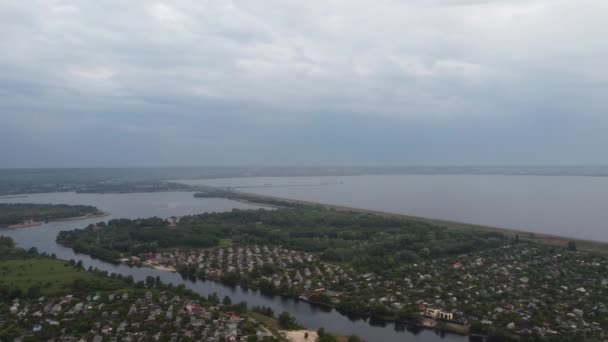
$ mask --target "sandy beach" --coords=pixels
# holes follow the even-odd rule
[[[148,264],[148,266],[161,271],[165,271],[176,272],[176,269],[172,267],[165,266],[152,264]]]
[[[312,342],[317,340],[318,336],[316,332],[311,330],[296,330],[292,331],[281,331],[285,336],[288,341],[293,342]],[[308,338],[304,338],[306,333],[308,333]]]
[[[100,217],[105,217],[111,214],[108,212],[100,212],[100,213],[84,215],[75,217],[64,218],[60,219],[52,219],[46,222],[55,222],[70,221],[81,220]],[[30,227],[39,226],[45,223],[41,221],[30,221],[22,223],[11,225],[3,228],[11,229],[15,229],[26,228]]]
[[[11,225],[5,228],[12,229],[26,228],[29,227],[38,226],[42,224],[42,222],[28,222],[30,223],[26,223]]]

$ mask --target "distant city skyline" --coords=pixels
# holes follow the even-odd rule
[[[591,0],[558,0],[330,1],[201,1],[186,0],[149,2],[112,0],[96,2],[34,0],[26,2],[3,2],[0,10],[0,167],[253,166],[549,165],[608,165],[608,58],[608,44],[603,36],[608,29],[608,2]]]

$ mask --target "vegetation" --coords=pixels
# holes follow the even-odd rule
[[[318,329],[317,332],[318,337],[317,342],[337,342],[338,340],[337,336],[336,336],[325,331],[326,330],[322,327]]]
[[[297,323],[295,318],[289,314],[290,313],[284,311],[278,316],[278,320],[279,326],[283,329],[289,330],[293,330],[301,328]]]
[[[64,219],[89,215],[96,215],[101,213],[98,209],[92,206],[80,205],[52,204],[11,203],[0,203],[0,227],[4,227],[21,224],[29,221],[44,222],[52,220]]]
[[[257,204],[262,204],[271,206],[286,207],[293,207],[298,206],[295,201],[276,199],[271,197],[248,194],[227,190],[211,187],[201,186],[197,187],[198,192],[194,193],[194,197],[199,198],[223,198],[241,201],[250,202]]]
[[[124,287],[125,284],[114,280],[110,278],[106,278],[91,272],[87,272],[65,261],[37,256],[19,260],[0,260],[0,294],[3,298],[14,297],[16,293],[26,294],[31,298],[36,298],[42,295],[46,296],[64,293],[66,289],[85,288],[94,288],[108,290]]]
[[[220,241],[227,239],[238,245],[266,244],[283,246],[290,249],[319,253],[323,261],[329,262],[346,263],[363,270],[378,269],[392,269],[405,262],[409,263],[430,258],[465,253],[476,250],[501,246],[505,238],[499,233],[450,230],[440,226],[411,220],[369,214],[334,211],[312,206],[298,206],[274,210],[236,210],[226,213],[213,213],[183,217],[169,235],[165,232],[170,222],[158,218],[131,220],[111,220],[106,224],[100,224],[79,230],[60,232],[57,241],[76,250],[114,263],[119,257],[174,248],[205,248],[219,246]]]
[[[248,340],[273,342],[281,339],[278,333],[258,338],[259,333],[266,331],[257,321],[245,318],[249,314],[246,303],[233,304],[227,296],[221,305],[217,294],[202,297],[180,285],[176,287],[162,283],[159,278],[149,277],[144,281],[134,282],[132,277],[112,274],[94,269],[84,270],[81,262],[56,260],[53,256],[38,253],[34,248],[27,251],[16,247],[10,238],[0,236],[0,323],[0,339],[32,341],[51,340],[76,340],[80,337],[89,340],[118,340],[125,339],[132,340],[136,336],[145,340],[168,340],[192,341],[205,340],[220,333],[222,340],[229,340],[238,333]]]
[[[457,229],[411,219],[356,212],[337,211],[315,206],[297,206],[272,210],[240,210],[183,217],[176,223],[160,219],[116,220],[79,230],[59,233],[59,243],[110,261],[125,260],[143,260],[177,268],[185,276],[216,279],[226,283],[259,288],[262,292],[295,296],[334,307],[341,311],[413,322],[418,321],[427,308],[442,310],[457,317],[448,319],[452,328],[441,322],[437,326],[491,335],[506,340],[516,337],[539,338],[546,340],[593,338],[608,328],[606,297],[608,285],[608,258],[571,248],[560,248],[533,243],[522,237],[507,237],[499,233]],[[334,337],[329,334],[319,338],[331,342]],[[278,320],[289,326],[289,316]]]

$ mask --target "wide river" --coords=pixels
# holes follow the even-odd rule
[[[228,211],[235,208],[244,209],[254,209],[258,207],[223,199],[210,199],[194,198],[192,192],[167,192],[163,193],[103,194],[86,194],[64,193],[37,194],[16,198],[0,198],[0,203],[55,203],[92,205],[112,214],[108,217],[74,221],[53,222],[39,226],[12,230],[0,228],[0,235],[11,236],[21,248],[35,247],[42,252],[53,253],[62,259],[81,260],[86,268],[90,266],[110,272],[133,276],[135,280],[143,280],[148,276],[158,276],[166,283],[181,284],[205,296],[215,292],[221,297],[228,295],[235,302],[246,301],[250,306],[261,305],[270,307],[277,313],[284,311],[290,312],[302,326],[313,329],[324,327],[329,331],[341,334],[355,334],[369,341],[401,341],[434,342],[438,341],[459,342],[468,341],[466,337],[425,330],[411,329],[403,325],[387,322],[376,322],[355,317],[348,317],[334,310],[327,310],[302,301],[276,296],[266,296],[254,290],[249,290],[238,287],[230,287],[211,281],[191,281],[182,279],[178,274],[147,268],[140,268],[111,264],[94,259],[82,254],[76,254],[70,249],[56,244],[55,239],[59,231],[82,228],[91,223],[117,218],[134,218],[158,216],[163,218],[208,212]]]
[[[608,177],[496,175],[369,175],[365,176],[241,178],[181,181],[190,184],[203,184],[222,187],[230,187],[240,191],[286,198],[411,215],[506,228],[591,240],[608,241]]]

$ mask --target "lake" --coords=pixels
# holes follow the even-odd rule
[[[203,184],[213,186],[234,188],[239,191],[330,204],[484,225],[591,240],[608,241],[608,211],[606,207],[608,200],[608,177],[503,175],[367,175],[360,176],[304,177],[269,177],[216,179],[180,181],[189,184]]]
[[[229,287],[216,282],[184,280],[179,274],[147,268],[140,268],[111,264],[80,254],[76,254],[69,248],[63,247],[54,242],[59,231],[86,227],[89,224],[116,218],[135,218],[157,216],[163,218],[208,212],[228,211],[234,209],[254,209],[260,207],[225,199],[194,198],[192,192],[165,192],[161,193],[97,194],[57,193],[35,194],[17,198],[0,198],[0,203],[56,203],[92,205],[112,214],[107,217],[73,221],[57,221],[33,227],[12,230],[0,228],[0,235],[10,236],[22,248],[36,247],[41,252],[53,253],[62,259],[81,260],[85,268],[92,267],[111,272],[134,276],[135,281],[144,280],[148,276],[159,276],[164,283],[182,284],[203,296],[216,292],[221,297],[228,295],[235,302],[246,301],[250,307],[255,305],[271,307],[277,313],[288,311],[305,327],[313,329],[324,327],[331,332],[342,334],[355,334],[370,342],[379,341],[395,342],[400,341],[431,342],[443,341],[450,342],[461,342],[468,341],[467,337],[441,333],[428,330],[413,329],[401,324],[345,316],[337,311],[320,307],[295,299],[264,295],[255,290],[250,290],[239,287]]]

